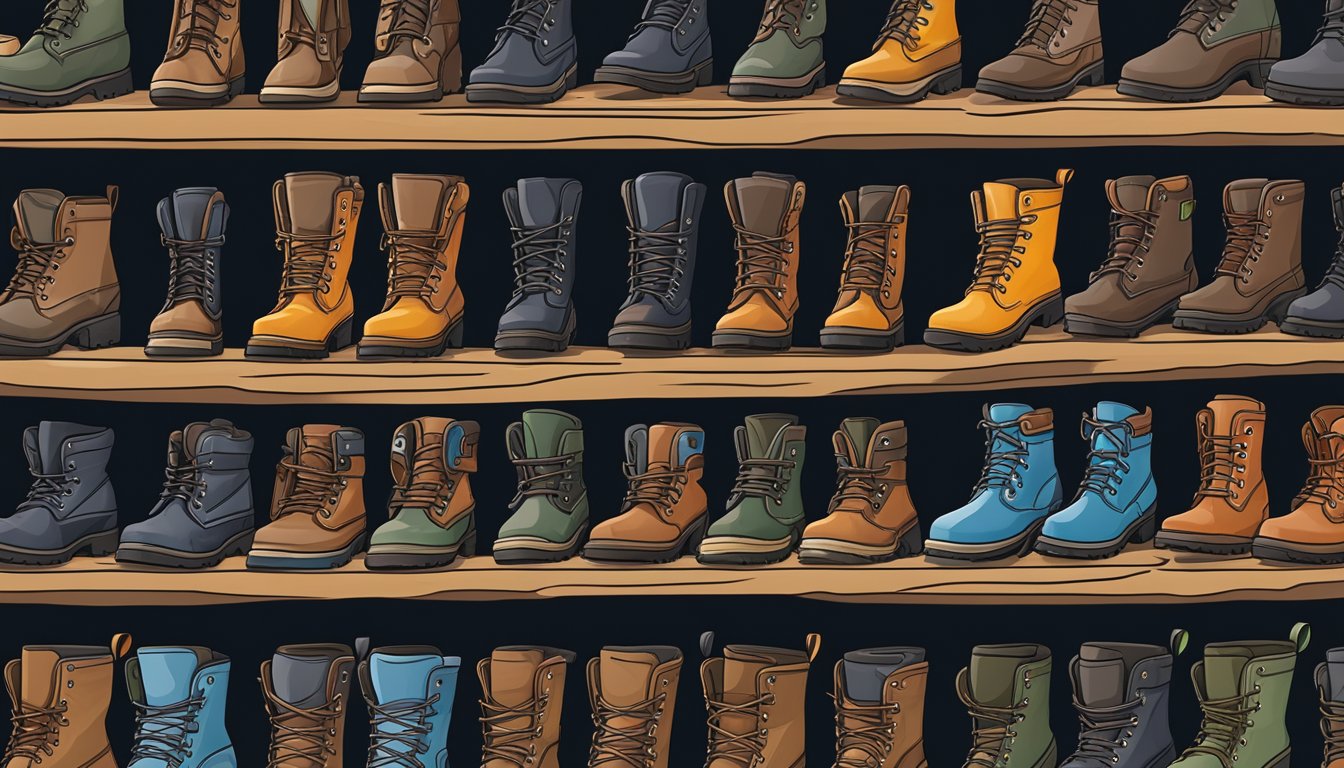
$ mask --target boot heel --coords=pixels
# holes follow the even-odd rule
[[[476,555],[476,542],[477,536],[474,530],[463,539],[459,547],[458,552],[458,557],[472,557]]]
[[[85,549],[90,556],[105,556],[113,554],[116,550],[119,542],[119,536],[118,531],[114,529],[90,539]]]
[[[464,344],[464,318],[458,318],[452,325],[448,331],[446,341],[446,346],[453,348],[462,348]]]
[[[713,78],[713,59],[711,58],[703,63],[696,76],[696,87],[708,86],[712,84]]]
[[[1274,300],[1266,311],[1266,317],[1271,321],[1277,324],[1281,324],[1286,316],[1288,312],[1290,305],[1299,298],[1307,293],[1307,289],[1303,288],[1285,294]]]
[[[92,321],[76,331],[69,338],[69,342],[74,346],[82,350],[90,350],[114,346],[119,342],[120,338],[121,325],[119,313],[115,312]]]
[[[1285,749],[1285,751],[1279,756],[1277,760],[1269,765],[1268,768],[1289,768],[1291,749]]]
[[[1130,543],[1143,543],[1151,540],[1155,535],[1157,527],[1157,518],[1154,507],[1145,513],[1147,519],[1142,522],[1130,539]]]
[[[335,330],[329,338],[327,345],[327,352],[333,352],[338,351],[351,345],[353,333],[353,316],[342,322]]]
[[[941,95],[949,94],[957,91],[962,88],[963,78],[962,69],[959,64],[951,71],[936,78],[931,85],[931,89],[933,93]]]
[[[1267,83],[1270,65],[1263,63],[1256,63],[1250,67],[1247,73],[1246,79],[1252,87],[1263,90]]]
[[[441,90],[444,95],[462,91],[463,70],[461,46],[459,42],[444,56],[439,77]]]
[[[700,545],[704,538],[707,532],[708,522],[707,510],[706,514],[702,515],[695,527],[695,531],[688,537],[678,556],[693,556],[698,552]]]
[[[127,68],[113,77],[95,85],[93,90],[96,99],[101,100],[113,98],[132,93],[134,89],[131,69]]]
[[[923,550],[923,544],[924,540],[921,534],[919,525],[916,523],[907,533],[902,536],[898,544],[896,555],[898,557],[907,557],[920,554]]]
[[[1083,79],[1080,84],[1086,86],[1100,86],[1105,84],[1104,61],[1099,61],[1094,65],[1095,69],[1087,74]]]
[[[1056,297],[1044,305],[1039,311],[1036,322],[1039,325],[1043,327],[1049,327],[1058,323],[1062,320],[1064,312],[1064,302],[1062,297]]]

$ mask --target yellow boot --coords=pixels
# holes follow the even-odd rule
[[[838,85],[837,94],[841,96],[895,103],[922,101],[929,93],[946,94],[959,89],[962,83],[961,42],[956,19],[955,0],[894,0],[886,22],[874,46],[872,55],[847,67]]]
[[[279,299],[272,311],[255,322],[246,350],[247,357],[321,358],[352,343],[354,300],[348,281],[359,214],[364,194],[357,177],[321,172],[289,173],[272,187],[277,233],[277,247],[285,256]]]
[[[1060,169],[1054,182],[1040,179],[1012,179],[986,183],[983,192],[972,192],[973,212],[981,243],[973,281],[961,302],[933,313],[924,336],[927,345],[966,351],[986,351],[1010,346],[1020,340],[1032,323],[1048,326],[1060,321],[1064,310],[1059,277],[1054,261],[1059,216],[1064,187],[1074,173],[1069,169]]]

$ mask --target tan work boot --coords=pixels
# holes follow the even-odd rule
[[[1292,510],[1286,515],[1267,519],[1261,526],[1253,542],[1252,553],[1259,558],[1293,563],[1328,564],[1344,563],[1344,406],[1331,405],[1315,409],[1301,431],[1311,470],[1301,490],[1293,501]]]
[[[977,91],[1021,101],[1054,101],[1070,95],[1078,86],[1101,85],[1105,82],[1099,0],[1035,0],[1023,33],[1013,51],[1003,58],[988,65],[981,70],[975,87]]]
[[[478,661],[477,672],[483,692],[481,701],[483,741],[482,768],[518,768],[521,764],[537,768],[559,768],[558,754],[567,667],[575,658],[573,651],[533,646],[503,646],[495,649],[489,658]]]
[[[240,20],[240,0],[175,0],[168,45],[162,64],[156,70],[151,81],[149,99],[158,106],[206,107],[226,103],[242,92],[245,84],[245,63]]]
[[[462,90],[462,62],[460,42],[459,0],[384,0],[380,7],[375,36],[375,57],[366,70],[357,98],[359,102],[413,102],[438,101],[446,94]]]
[[[924,707],[928,673],[925,649],[916,647],[881,647],[847,652],[834,668],[834,694],[836,718],[836,765],[846,768],[861,766],[873,768],[925,768],[927,764],[923,747]]]
[[[805,184],[789,175],[758,172],[749,177],[730,181],[725,187],[725,197],[736,234],[737,278],[727,313],[718,321],[712,339],[713,347],[764,350],[783,350],[791,347],[794,315],[798,307],[797,273],[800,256],[799,224],[806,191]]]
[[[708,713],[708,744],[705,768],[741,768],[746,765],[785,768],[803,765],[805,753],[805,708],[807,672],[820,647],[820,635],[811,633],[806,636],[805,651],[749,645],[726,645],[722,657],[706,658],[700,669]]]
[[[259,100],[262,104],[315,103],[335,100],[339,94],[344,51],[351,38],[349,0],[280,0],[278,60],[260,91]]]
[[[262,662],[259,680],[272,730],[266,765],[275,768],[342,768],[346,704],[355,668],[354,654],[348,646],[332,643],[286,645],[279,647],[272,658]]]
[[[667,768],[680,672],[683,664],[683,654],[679,649],[667,646],[610,647],[602,648],[599,657],[590,660],[587,666],[589,700],[595,726],[588,768]]]
[[[845,194],[839,202],[849,234],[839,294],[836,303],[821,332],[820,345],[828,349],[861,349],[886,351],[904,343],[902,294],[904,278],[907,220],[910,190],[905,185],[899,186],[867,186]]]

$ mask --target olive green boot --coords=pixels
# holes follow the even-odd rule
[[[795,98],[808,95],[825,85],[825,64],[822,39],[827,19],[826,0],[767,0],[755,39],[735,65],[729,82],[728,95],[736,97],[780,98]]]
[[[130,66],[130,43],[124,20],[123,0],[49,0],[42,23],[17,53],[0,58],[0,99],[31,106],[47,107],[67,105],[89,94],[101,100],[129,93],[133,90]]]
[[[745,424],[734,431],[739,467],[738,477],[728,500],[726,514],[711,524],[699,547],[698,560],[705,564],[741,565],[774,563],[785,559],[795,548],[800,540],[805,521],[800,479],[804,463],[806,428],[799,425],[797,416],[781,414],[747,416]]]
[[[558,562],[572,557],[580,549],[589,518],[589,508],[583,476],[583,438],[581,422],[574,416],[555,410],[531,410],[523,413],[521,421],[510,425],[506,433],[506,442],[510,457],[518,471],[519,481],[517,492],[511,503],[513,513],[503,524],[493,548],[494,559],[499,563]]]
[[[1057,747],[1049,723],[1052,661],[1049,648],[1034,644],[982,645],[973,648],[970,666],[961,670],[956,680],[957,692],[972,719],[972,744],[964,766],[995,766],[999,768],[1054,768],[1057,758]]]

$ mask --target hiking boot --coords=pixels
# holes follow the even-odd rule
[[[823,37],[827,20],[826,0],[766,0],[761,21],[750,45],[735,65],[728,86],[728,95],[734,97],[779,98],[797,98],[809,95],[826,83]]]
[[[68,105],[88,95],[100,100],[128,94],[134,90],[130,65],[130,42],[126,27],[122,0],[48,0],[41,23],[19,50],[0,59],[0,99],[27,106],[50,107]]]
[[[917,514],[908,490],[906,459],[908,440],[904,421],[882,424],[874,418],[847,418],[832,437],[837,461],[837,485],[825,518],[812,522],[805,528],[799,547],[799,562],[817,564],[861,564],[888,561],[922,552],[922,539]]]
[[[357,666],[361,687],[370,718],[368,764],[376,766],[447,766],[448,739],[456,686],[461,660],[458,656],[444,656],[434,646],[397,646],[376,648]]]
[[[511,424],[506,433],[507,449],[519,476],[518,490],[510,503],[512,514],[502,525],[493,547],[496,563],[527,563],[563,561],[578,553],[589,518],[588,498],[583,476],[583,441],[582,424],[576,417],[559,411],[535,409],[524,412],[520,421]]]
[[[115,495],[107,470],[114,441],[113,430],[65,422],[45,421],[24,431],[23,448],[33,480],[26,498],[18,505],[15,513],[0,520],[0,563],[14,565],[52,565],[67,562],[75,555],[85,553],[95,556],[109,555],[116,549],[118,516]]]
[[[245,61],[240,18],[240,0],[175,0],[168,47],[163,61],[153,74],[149,92],[150,101],[158,106],[205,107],[226,103],[245,90]]]
[[[259,101],[264,104],[295,104],[329,102],[336,99],[340,92],[340,77],[345,49],[351,38],[349,0],[280,0],[278,61],[267,77],[260,92]]]
[[[163,307],[151,323],[145,353],[152,357],[188,357],[218,355],[223,349],[221,263],[226,228],[230,210],[222,192],[212,187],[180,188],[159,202],[157,213],[162,232],[161,241],[169,251],[170,265],[167,295]]]
[[[1344,188],[1335,188],[1330,191],[1335,225],[1340,237],[1332,262],[1320,284],[1315,290],[1293,301],[1280,325],[1280,331],[1294,335],[1331,338],[1344,338]]]
[[[346,706],[350,693],[350,681],[355,669],[355,658],[350,648],[346,645],[322,643],[280,646],[271,659],[262,662],[259,681],[271,727],[271,733],[266,765],[278,768],[342,768]]]
[[[1154,540],[1154,547],[1212,554],[1241,554],[1250,551],[1253,538],[1268,516],[1268,493],[1261,462],[1266,413],[1264,403],[1234,395],[1219,395],[1197,414],[1196,421],[1201,470],[1200,483],[1191,510],[1165,518]]]
[[[801,480],[806,451],[806,427],[799,424],[796,416],[784,414],[764,414],[745,417],[745,425],[736,428],[734,438],[739,467],[737,478],[726,505],[728,512],[711,524],[697,554],[700,563],[713,565],[757,565],[778,562],[786,558],[798,545],[806,520],[801,488]]]
[[[755,172],[753,176],[728,182],[724,189],[730,216],[736,233],[737,273],[733,294],[726,313],[717,323],[712,339],[713,347],[775,351],[788,349],[792,345],[793,322],[799,303],[797,276],[801,253],[799,225],[806,191],[806,185],[789,175]]]
[[[572,20],[572,0],[513,0],[508,16],[497,32],[493,49],[484,62],[472,70],[466,90],[467,101],[536,104],[556,101],[577,84],[577,47]]]
[[[356,232],[364,194],[357,177],[321,172],[289,173],[273,187],[278,249],[285,257],[278,302],[269,313],[256,321],[244,354],[250,357],[305,358],[326,358],[330,352],[349,346],[352,340],[354,300],[348,278],[353,256]]]
[[[965,763],[966,768],[989,765],[1006,766],[1050,767],[1056,764],[1057,746],[1049,725],[1051,669],[1051,656],[1048,647],[1031,644],[1016,645],[981,645],[973,647],[970,665],[959,672],[956,681],[957,693],[972,719],[972,744]]]
[[[609,54],[594,74],[594,83],[616,83],[631,86],[655,93],[685,93],[712,82],[712,47],[707,0],[648,0],[641,19],[623,49]]]
[[[1319,698],[1320,724],[1325,743],[1322,768],[1344,768],[1344,648],[1331,648],[1326,655],[1326,661],[1316,667],[1314,676]]]
[[[907,186],[865,186],[842,196],[840,204],[848,234],[845,258],[837,301],[821,332],[820,343],[825,349],[858,349],[887,351],[904,343],[902,296],[906,256],[906,236],[910,190]]]
[[[500,319],[494,349],[501,351],[564,351],[572,342],[576,326],[576,318],[572,298],[578,252],[577,223],[582,195],[582,183],[573,179],[551,178],[525,178],[504,193],[504,203],[511,225],[513,241],[514,292]]]
[[[380,244],[388,254],[388,291],[381,312],[366,321],[357,351],[360,358],[434,357],[442,354],[449,347],[463,346],[464,299],[456,274],[470,190],[462,178],[453,176],[394,174],[391,185],[379,184],[379,204],[385,234]]]
[[[708,717],[708,744],[704,768],[740,768],[745,765],[768,766],[801,766],[805,755],[805,708],[807,673],[820,648],[821,636],[810,632],[806,637],[804,650],[737,644],[724,646],[721,657],[706,658],[700,669]],[[702,638],[702,645],[712,645],[712,633],[707,642]]]
[[[1270,560],[1299,563],[1332,564],[1344,563],[1344,406],[1327,406],[1315,409],[1301,431],[1311,470],[1302,489],[1295,498],[1288,515],[1266,519],[1260,527],[1252,544],[1252,552],[1257,557]]]
[[[950,94],[962,87],[961,41],[956,19],[956,0],[893,0],[890,10],[874,45],[872,55],[847,67],[836,89],[837,96],[893,103],[908,103],[922,100],[930,94]]]
[[[1196,206],[1192,181],[1187,175],[1160,179],[1150,176],[1131,176],[1107,181],[1106,192],[1111,207],[1110,244],[1106,258],[1090,276],[1088,288],[1067,298],[1064,307],[1064,331],[1077,335],[1132,338],[1156,324],[1167,321],[1174,313],[1183,295],[1199,287],[1193,256],[1193,216]]]
[[[690,347],[692,317],[691,292],[698,250],[701,216],[707,189],[687,176],[669,172],[646,173],[622,184],[622,196],[626,209],[630,239],[629,292],[608,335],[608,346],[618,349],[678,350]]]
[[[252,547],[247,556],[247,568],[275,570],[304,570],[336,568],[347,564],[364,545],[366,524],[362,479],[365,467],[363,433],[356,429],[331,425],[308,425],[289,430],[276,473],[269,524],[256,531]]]
[[[1105,82],[1099,0],[1035,0],[1024,31],[1012,52],[980,70],[975,88],[979,92],[1022,101],[1052,101],[1065,98],[1080,86],[1099,86]]]
[[[1173,328],[1214,333],[1247,333],[1263,327],[1267,321],[1282,322],[1292,302],[1306,293],[1305,278],[1301,261],[1301,231],[1304,184],[1299,181],[1269,181],[1262,178],[1231,182],[1224,191],[1224,204],[1227,238],[1222,257],[1212,283],[1182,297],[1173,321]]]
[[[623,468],[628,484],[620,515],[594,526],[582,554],[589,560],[620,562],[668,562],[696,552],[707,526],[707,498],[701,483],[704,472],[704,430],[692,424],[663,423],[651,426],[634,425],[625,432],[626,462]]]
[[[1280,56],[1281,36],[1279,17],[1274,0],[1189,0],[1167,41],[1145,54],[1125,64],[1117,89],[1120,94],[1153,100],[1171,102],[1190,102],[1208,100],[1221,95],[1235,82],[1245,79],[1254,88],[1264,88],[1272,65]]]
[[[973,213],[980,242],[973,281],[960,302],[933,313],[924,335],[925,343],[935,347],[974,352],[1000,349],[1019,342],[1033,323],[1048,327],[1058,322],[1064,312],[1059,275],[1054,260],[1057,231],[1064,190],[1074,171],[1061,168],[1053,181],[1034,179],[1011,179],[985,183],[983,191],[972,192]]]
[[[394,435],[390,460],[394,485],[388,506],[390,520],[374,530],[364,564],[369,569],[427,569],[451,565],[458,557],[474,556],[476,540],[475,501],[469,478],[477,469],[480,428],[477,422],[425,417],[403,424]]]
[[[255,517],[249,467],[254,445],[252,436],[224,419],[194,423],[169,435],[164,487],[161,496],[146,520],[125,527],[116,551],[117,562],[186,568],[204,568],[219,564],[226,557],[246,554],[252,543]]]
[[[595,726],[588,764],[590,768],[613,765],[617,768],[668,768],[672,728],[683,656],[679,649],[667,646],[608,646],[587,663],[587,677],[590,708]]]
[[[838,768],[926,768],[923,732],[924,711],[928,672],[925,649],[915,647],[881,647],[847,652],[834,669],[834,691],[836,726],[836,759],[834,765]]]
[[[490,657],[478,661],[477,671],[483,694],[480,701],[483,738],[482,768],[515,768],[522,763],[541,768],[559,768],[558,748],[560,739],[567,666],[576,659],[573,651],[537,646],[503,646],[494,649]]]
[[[1062,491],[1054,461],[1053,412],[1047,408],[1034,410],[1023,404],[1000,403],[985,406],[980,427],[986,430],[986,454],[982,472],[967,504],[936,519],[931,526],[925,546],[928,556],[974,561],[1024,555],[1032,550],[1046,518],[1063,506]]]
[[[1302,105],[1344,106],[1344,0],[1327,0],[1322,24],[1311,47],[1300,56],[1275,63],[1270,70],[1264,89],[1266,97],[1279,101]]]
[[[135,657],[126,662],[125,672],[131,700],[136,712],[136,730],[128,768],[160,768],[166,765],[184,768],[234,768],[238,762],[224,721],[231,664],[227,656],[203,647],[140,647]]]
[[[1115,556],[1130,542],[1141,543],[1152,539],[1157,527],[1157,490],[1151,466],[1152,438],[1152,410],[1148,408],[1141,412],[1125,404],[1103,401],[1082,418],[1081,434],[1090,447],[1085,473],[1072,503],[1046,519],[1035,549],[1049,555],[1095,559]]]
[[[106,196],[66,196],[52,189],[32,189],[21,192],[14,204],[15,222],[10,241],[18,253],[17,265],[7,287],[0,295],[0,356],[25,357],[51,355],[67,343],[84,350],[110,347],[120,342],[120,288],[110,246],[110,225],[118,198],[118,187],[108,186]]]
[[[440,100],[444,95],[462,90],[463,73],[460,40],[461,17],[458,0],[394,0],[381,4],[375,33],[374,58],[366,70],[356,99],[362,103],[397,102],[430,102]]]

